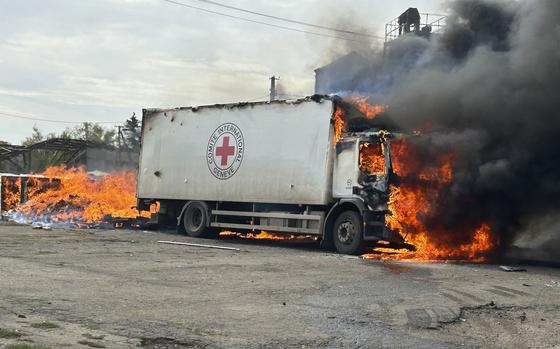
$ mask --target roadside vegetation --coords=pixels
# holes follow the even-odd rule
[[[0,338],[6,339],[10,339],[19,338],[25,335],[22,332],[13,330],[4,329],[0,328]]]
[[[52,329],[59,328],[60,326],[56,324],[49,322],[42,322],[38,323],[33,323],[32,322],[31,327],[39,329]]]
[[[6,349],[51,349],[47,347],[39,345],[21,344],[14,344],[6,346]]]

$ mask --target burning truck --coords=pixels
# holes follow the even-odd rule
[[[146,110],[144,114],[143,145],[137,185],[137,172],[131,170],[94,175],[83,168],[50,167],[38,176],[2,176],[0,206],[3,218],[21,223],[58,228],[123,228],[146,227],[154,224],[173,225],[192,236],[212,236],[216,235],[275,240],[320,240],[325,247],[334,248],[343,253],[360,253],[364,247],[372,246],[365,258],[432,261],[453,260],[485,261],[500,244],[489,221],[477,220],[457,227],[447,225],[448,199],[453,192],[461,162],[460,154],[450,147],[436,148],[423,146],[432,133],[419,130],[405,137],[393,123],[393,109],[372,102],[373,98],[324,96],[320,95],[299,100],[235,104],[164,110]]]
[[[137,186],[138,210],[148,210],[155,202],[159,203],[158,223],[176,222],[178,229],[192,237],[211,237],[226,229],[244,232],[265,231],[295,235],[310,235],[318,237],[324,246],[345,254],[359,254],[364,246],[381,240],[395,244],[404,244],[402,236],[386,226],[385,217],[389,212],[388,205],[391,183],[394,178],[390,145],[392,134],[376,127],[375,115],[383,111],[383,107],[374,105],[366,110],[335,96],[316,96],[298,100],[206,106],[194,108],[162,109],[146,109],[143,114],[141,154]]]

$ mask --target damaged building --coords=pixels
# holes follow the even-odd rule
[[[384,61],[374,61],[363,53],[353,51],[348,54],[338,58],[330,63],[315,70],[315,94],[335,94],[350,91],[361,92],[360,87],[368,86],[368,88],[372,86],[372,81],[377,80],[376,84],[384,85],[387,77],[383,76],[377,76],[378,67],[384,64]],[[412,35],[429,39],[440,31],[445,25],[446,16],[436,14],[426,13],[422,13],[416,8],[409,8],[400,15],[389,22],[385,26],[385,39],[383,50],[389,52],[395,40],[403,36]],[[384,54],[381,60],[397,60],[402,58]]]
[[[130,149],[113,147],[90,141],[71,139],[54,138],[25,146],[4,144],[0,144],[0,214],[14,208],[19,204],[26,202],[30,194],[38,187],[43,185],[49,179],[37,174],[43,172],[48,166],[63,165],[70,167],[84,166],[92,176],[100,176],[118,170],[136,170],[138,165],[138,152]]]
[[[108,172],[124,169],[136,169],[138,165],[138,152],[127,148],[118,148],[95,142],[73,139],[54,138],[25,146],[4,144],[0,145],[0,173],[35,173],[42,172],[46,167],[54,165],[65,165],[70,167],[85,166],[89,171]]]

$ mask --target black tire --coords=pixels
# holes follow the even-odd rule
[[[333,226],[332,236],[337,252],[344,254],[355,255],[360,254],[363,250],[363,228],[362,219],[358,212],[352,210],[341,212],[341,214],[337,217]]]
[[[194,237],[209,237],[210,230],[208,226],[209,217],[208,208],[204,203],[195,201],[188,203],[184,211],[182,219],[183,227],[187,235]]]

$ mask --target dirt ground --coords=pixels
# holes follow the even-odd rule
[[[0,348],[355,348],[560,348],[560,269],[526,265],[527,272],[507,273],[492,265],[366,261],[358,258],[324,252],[312,244],[256,241],[227,238],[215,240],[198,240],[165,232],[82,230],[33,230],[29,227],[0,223]],[[157,240],[168,240],[203,243],[240,248],[236,251],[159,244]]]

